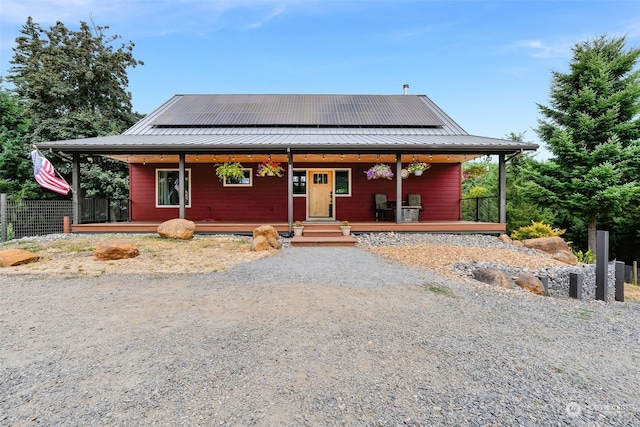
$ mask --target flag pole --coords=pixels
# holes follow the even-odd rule
[[[74,191],[72,187],[66,180],[57,170],[58,169],[54,168],[53,169],[57,176],[65,182],[69,188],[69,190],[73,193]],[[33,148],[37,151],[40,156],[46,158],[38,148],[35,144],[32,144]]]

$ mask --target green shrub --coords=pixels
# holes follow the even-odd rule
[[[591,249],[590,247],[586,252],[584,252],[580,250],[575,250],[574,248],[573,252],[576,257],[579,263],[590,264],[594,263],[595,255]]]
[[[511,238],[515,240],[522,240],[534,238],[559,236],[565,233],[566,230],[564,230],[557,228],[552,228],[552,226],[543,222],[539,222],[531,221],[531,225],[522,227],[519,228],[512,233]]]

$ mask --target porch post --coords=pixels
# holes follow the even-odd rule
[[[81,211],[81,207],[80,200],[81,202],[80,191],[80,157],[78,153],[73,153],[72,160],[72,181],[71,185],[72,193],[72,220],[73,224],[80,224]]]
[[[401,175],[402,165],[402,161],[401,154],[396,154],[396,212],[395,217],[396,215],[396,223],[399,224],[402,222],[402,179]]]
[[[499,154],[499,223],[506,223],[506,167],[505,154]]]
[[[292,234],[293,214],[293,158],[289,148],[287,148],[288,162],[287,177],[288,181],[287,188],[287,201],[288,223],[288,232]]]
[[[186,219],[185,196],[185,188],[186,190],[185,181],[185,154],[181,153],[179,156],[179,193],[179,219]]]

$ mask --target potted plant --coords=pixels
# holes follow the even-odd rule
[[[294,237],[295,236],[302,236],[303,232],[304,226],[301,221],[295,221],[293,224]]]
[[[365,172],[368,180],[384,178],[385,179],[392,180],[394,175],[390,167],[386,164],[378,163],[373,166]]]
[[[259,164],[256,175],[261,177],[270,176],[275,176],[282,177],[285,171],[280,162],[272,162],[270,159]]]
[[[413,173],[417,176],[421,176],[423,172],[431,167],[432,166],[428,163],[420,162],[414,162],[409,165],[408,164],[407,170],[409,173]]]
[[[342,235],[347,236],[350,234],[351,226],[349,222],[345,220],[346,221],[342,221],[340,228],[341,228],[342,234]]]
[[[236,163],[228,162],[223,163],[215,165],[216,169],[216,174],[222,182],[228,179],[237,181],[241,181],[244,177],[244,169],[241,163],[235,162]]]

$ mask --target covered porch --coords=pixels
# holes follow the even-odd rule
[[[413,232],[426,233],[475,233],[498,234],[505,232],[505,223],[462,221],[441,221],[397,222],[368,221],[356,222],[350,221],[351,232],[355,234],[373,232],[388,232],[409,233]],[[85,224],[72,224],[71,231],[77,233],[155,233],[161,222],[134,221],[130,222],[93,223]],[[222,222],[196,221],[196,234],[203,234],[251,234],[253,230],[264,223],[256,222]],[[340,222],[336,221],[324,221],[320,222],[304,222],[305,230],[324,229],[332,227],[339,228]],[[283,235],[291,232],[289,222],[272,222],[268,224],[274,227]]]

